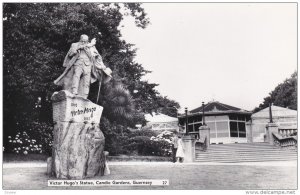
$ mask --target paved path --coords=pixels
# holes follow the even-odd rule
[[[111,174],[106,176],[91,178],[94,180],[125,180],[148,179],[167,179],[171,182],[169,186],[109,186],[75,187],[48,187],[47,183],[49,179],[54,179],[46,175],[46,162],[31,162],[3,163],[3,190],[23,190],[30,189],[34,190],[53,189],[60,190],[64,189],[73,190],[83,189],[90,190],[124,190],[129,189],[134,190],[138,189],[143,190],[147,190],[158,189],[163,190],[167,189],[203,190],[247,190],[270,189],[297,189],[297,165],[295,161],[286,161],[282,162],[240,163],[195,163],[179,164],[168,162],[109,162]]]

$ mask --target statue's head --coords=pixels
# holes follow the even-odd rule
[[[84,34],[80,36],[80,42],[88,42],[88,38],[89,39],[87,35]]]

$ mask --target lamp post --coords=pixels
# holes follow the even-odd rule
[[[273,123],[272,112],[272,107],[271,109],[272,103],[269,103],[269,117],[270,123]]]
[[[204,102],[202,102],[202,122],[203,124],[201,125],[205,126],[205,115],[204,106]]]
[[[185,134],[188,135],[188,109],[189,108],[185,107],[185,119],[186,119],[185,123],[186,127],[186,131]]]

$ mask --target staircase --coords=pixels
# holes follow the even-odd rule
[[[277,161],[284,161],[297,160],[297,150],[290,148],[281,148],[274,146],[270,145],[267,143],[241,143],[237,144],[228,144],[210,145],[208,151],[201,151],[200,148],[196,144],[196,157],[195,162],[217,162],[228,163],[249,162],[254,162]]]

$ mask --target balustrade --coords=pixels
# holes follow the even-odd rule
[[[283,148],[297,148],[297,138],[294,136],[284,137],[280,134],[277,134],[273,133],[274,143],[276,145]]]

